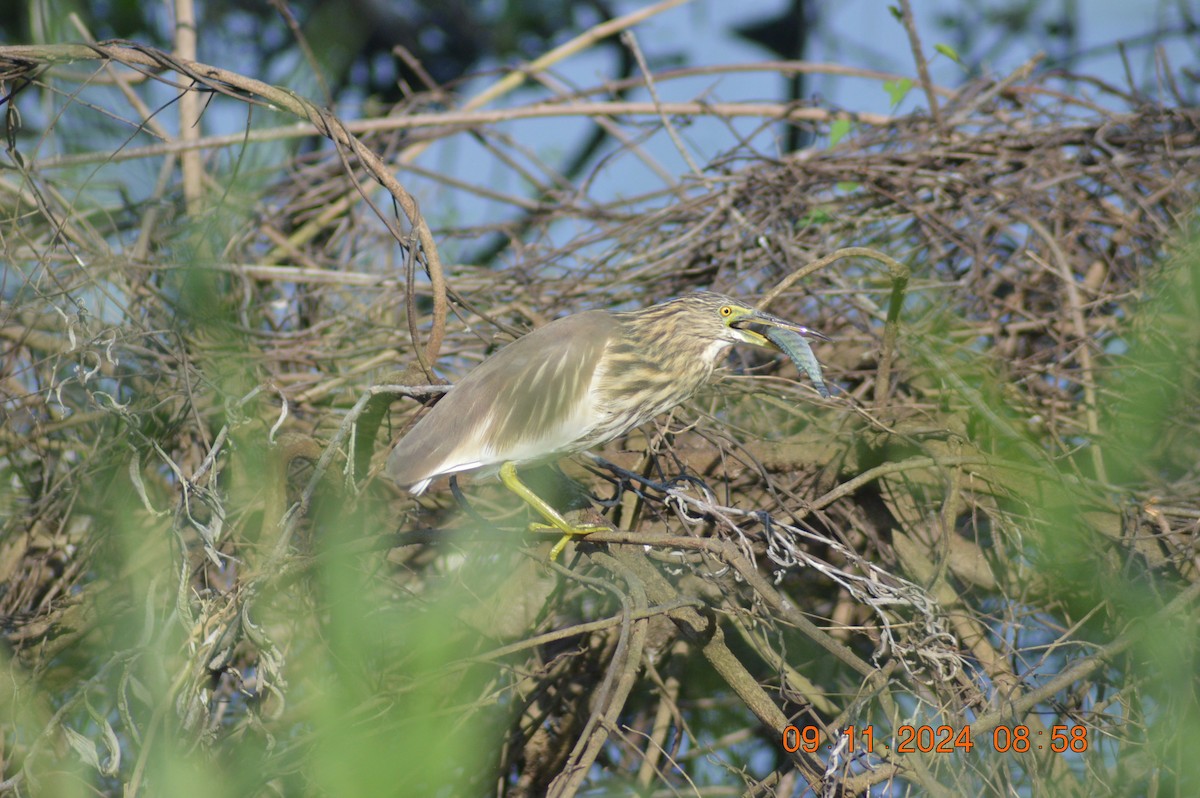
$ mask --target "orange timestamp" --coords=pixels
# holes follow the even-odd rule
[[[1041,729],[1031,730],[1025,725],[1012,726],[998,725],[992,729],[990,737],[993,750],[1002,753],[1012,752],[1019,753],[1048,749],[1058,753],[1071,752],[1082,753],[1088,749],[1087,727],[1079,726],[1053,725],[1048,733]],[[970,752],[975,746],[970,725],[956,729],[950,726],[903,725],[898,728],[893,750],[898,753],[943,753]],[[834,748],[832,741],[822,741],[823,732],[819,727],[808,725],[801,727],[790,725],[783,730],[782,745],[789,753],[797,752],[816,753],[824,743],[826,748]],[[875,738],[873,725],[861,727],[848,727],[839,733],[848,754],[860,749],[873,754]]]

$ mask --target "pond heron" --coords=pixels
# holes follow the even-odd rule
[[[793,356],[798,347],[810,353],[805,338],[829,339],[813,330],[758,310],[738,300],[713,292],[698,292],[632,312],[586,311],[555,320],[507,345],[462,378],[401,440],[388,457],[387,475],[418,495],[437,477],[478,469],[487,474],[498,472],[503,483],[538,512],[549,526],[564,533],[550,554],[553,560],[572,537],[587,534],[601,527],[573,524],[517,478],[516,466],[553,459],[601,445],[685,401],[711,376],[717,363],[731,345],[741,343],[782,350]],[[816,359],[803,368],[814,376]],[[825,393],[817,370],[813,379]]]

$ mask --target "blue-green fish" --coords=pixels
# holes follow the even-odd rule
[[[820,395],[825,398],[830,398],[830,393],[824,381],[820,365],[805,335],[790,329],[771,326],[763,329],[762,334],[788,356],[802,372],[808,375]]]

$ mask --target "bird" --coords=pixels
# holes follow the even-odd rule
[[[698,291],[635,311],[586,310],[554,320],[506,345],[465,375],[404,435],[388,456],[385,473],[393,482],[419,496],[436,478],[474,470],[486,476],[498,473],[502,482],[548,522],[533,527],[558,529],[563,535],[549,554],[553,561],[571,539],[601,529],[594,525],[573,525],[518,478],[516,467],[549,461],[597,447],[643,424],[690,398],[712,375],[721,358],[734,343],[782,350],[792,356],[797,343],[810,352],[805,338],[830,339],[812,329],[775,316],[718,292]]]

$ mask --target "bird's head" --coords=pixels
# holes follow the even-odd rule
[[[666,326],[701,339],[729,344],[746,343],[765,348],[780,349],[766,334],[770,328],[787,330],[805,337],[829,341],[827,336],[807,327],[756,309],[739,300],[714,292],[696,292],[656,307],[664,317],[672,316],[674,324]]]
[[[731,345],[745,343],[784,352],[801,368],[810,373],[819,368],[806,342],[810,338],[829,340],[826,336],[804,326],[759,310],[739,300],[713,292],[697,292],[637,311],[617,315],[624,321],[630,345],[640,359],[654,361],[658,370],[678,375],[681,379],[698,375],[703,378],[712,371],[721,356]]]
[[[745,305],[735,300],[728,300],[715,311],[724,324],[732,341],[751,344],[762,347],[780,349],[766,334],[768,327],[791,331],[805,337],[829,340],[827,336],[803,325],[789,321]]]

